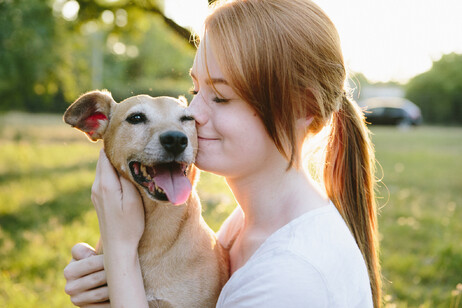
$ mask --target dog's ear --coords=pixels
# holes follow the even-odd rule
[[[178,97],[179,104],[184,107],[188,107],[188,103],[186,97],[182,95]]]
[[[64,122],[86,133],[90,140],[95,141],[102,138],[108,125],[111,110],[115,105],[116,103],[108,91],[91,91],[79,97],[66,111],[64,115]]]

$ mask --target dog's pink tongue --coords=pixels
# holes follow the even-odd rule
[[[192,190],[192,186],[188,178],[186,177],[181,169],[180,165],[164,165],[156,167],[156,175],[154,176],[154,180],[157,185],[158,186],[163,189],[169,201],[175,205],[179,205],[184,203],[188,198]]]

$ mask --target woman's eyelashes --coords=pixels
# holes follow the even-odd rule
[[[212,102],[213,101],[217,103],[226,103],[230,101],[229,99],[221,98],[217,96],[215,96],[212,98]],[[199,92],[193,89],[192,89],[188,92],[193,95],[197,95],[198,93]]]
[[[213,98],[214,103],[215,102],[218,103],[225,103],[229,102],[229,99],[220,98],[216,96]]]

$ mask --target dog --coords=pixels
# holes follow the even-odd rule
[[[219,244],[214,233],[207,225],[201,215],[201,205],[194,188],[199,172],[193,164],[197,149],[197,138],[194,118],[187,113],[185,100],[168,97],[153,97],[146,95],[133,96],[119,103],[115,102],[110,93],[106,91],[93,91],[80,96],[65,112],[63,121],[84,132],[92,141],[103,140],[106,155],[119,174],[134,183],[139,191],[143,201],[145,216],[145,229],[140,241],[138,251],[147,299],[151,307],[215,307],[220,292],[229,277],[229,259],[227,251]]]

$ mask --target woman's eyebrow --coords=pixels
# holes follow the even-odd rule
[[[211,78],[206,81],[207,84],[221,84],[228,85],[228,83],[225,79],[221,78]]]
[[[220,84],[229,85],[227,81],[225,79],[221,78],[209,78],[211,79],[207,79],[206,84],[210,85],[211,84]],[[197,78],[192,71],[191,69],[189,72],[189,73],[192,78],[196,80],[198,80]]]

